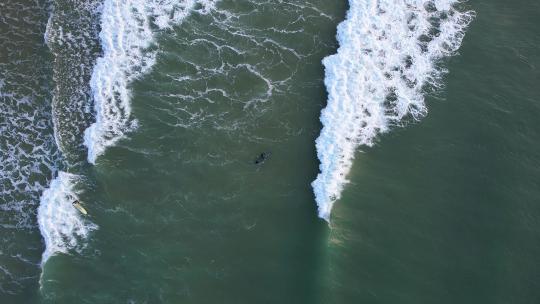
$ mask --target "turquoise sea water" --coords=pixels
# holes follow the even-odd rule
[[[160,8],[166,10],[168,2],[146,2],[152,33],[138,31],[138,41],[150,41],[141,51],[131,42],[132,49],[106,48],[107,37],[132,37],[128,26],[124,36],[117,36],[105,26],[102,12],[117,5],[116,29],[136,8],[122,10],[119,1],[102,1],[8,2],[0,5],[0,42],[6,51],[0,53],[1,138],[2,180],[0,227],[0,301],[7,303],[537,303],[540,299],[540,212],[539,197],[540,157],[537,143],[540,131],[535,121],[540,111],[539,62],[538,2],[474,1],[461,5],[456,10],[476,12],[457,54],[439,59],[438,66],[449,70],[435,90],[427,84],[423,95],[429,112],[419,122],[407,117],[374,139],[374,146],[358,146],[340,199],[336,200],[329,223],[317,217],[317,208],[311,184],[319,172],[319,161],[314,142],[323,128],[318,118],[328,99],[322,58],[337,52],[336,29],[349,7],[347,1],[218,1],[198,1],[185,17],[162,23]],[[122,132],[124,136],[105,148],[92,164],[86,161],[90,144],[83,133],[98,117],[95,106],[115,100],[120,107],[104,108],[103,117],[114,117],[125,124],[111,124],[102,138],[113,139]],[[95,74],[101,58],[108,56],[127,65],[104,64],[101,74]],[[90,213],[82,217],[70,204],[76,196]],[[151,70],[141,72],[145,54],[155,55]],[[266,150],[272,154],[262,165],[253,164],[257,156]],[[119,77],[125,75],[129,104],[121,105],[124,85]],[[97,88],[112,88],[112,94],[96,95]],[[114,75],[108,83],[95,75]],[[165,12],[170,17],[182,9]]]

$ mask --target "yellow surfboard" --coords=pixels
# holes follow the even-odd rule
[[[88,213],[84,207],[78,202],[80,201],[74,201],[72,204],[73,206],[83,214],[86,215],[88,215]]]

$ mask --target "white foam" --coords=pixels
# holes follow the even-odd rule
[[[378,134],[388,131],[392,125],[398,125],[407,117],[419,119],[427,113],[423,95],[427,86],[436,87],[440,85],[440,77],[446,71],[439,66],[440,59],[455,53],[461,44],[466,28],[473,18],[473,13],[460,11],[454,7],[459,0],[349,0],[350,7],[345,20],[338,27],[337,38],[340,46],[336,54],[325,58],[323,62],[325,69],[325,83],[328,94],[328,102],[320,117],[323,127],[320,135],[316,142],[317,153],[320,160],[320,173],[312,184],[319,211],[319,216],[328,221],[332,205],[339,199],[344,186],[348,182],[346,177],[352,165],[354,153],[360,145],[372,146]]]
[[[48,258],[55,253],[66,253],[70,250],[77,250],[84,247],[84,241],[88,238],[91,231],[97,229],[97,226],[88,220],[83,218],[79,211],[72,205],[73,200],[77,198],[77,193],[73,188],[79,176],[60,171],[59,174],[51,183],[48,189],[43,192],[38,210],[38,222],[41,233],[45,243],[45,250],[42,256],[42,265],[44,265]]]
[[[124,1],[110,0],[105,0],[102,8],[100,41],[103,49],[103,56],[98,59],[94,68],[91,80],[91,87],[93,92],[96,121],[85,131],[84,142],[88,149],[88,159],[89,163],[95,163],[97,157],[104,152],[107,147],[113,145],[129,131],[136,127],[136,122],[131,116],[130,93],[128,89],[129,83],[149,70],[155,62],[156,51],[150,49],[155,40],[156,33],[178,24],[191,12],[196,11],[202,14],[208,13],[214,6],[216,0],[128,0]]]

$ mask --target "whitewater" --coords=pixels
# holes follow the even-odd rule
[[[38,223],[45,245],[45,249],[42,259],[42,265],[46,262],[51,255],[55,253],[68,253],[69,250],[79,250],[84,248],[85,243],[80,241],[88,238],[91,231],[97,229],[97,225],[82,217],[80,213],[72,206],[72,202],[78,199],[78,194],[74,187],[80,178],[79,176],[65,172],[60,171],[58,175],[51,183],[48,189],[43,192],[38,210]]]
[[[102,6],[100,40],[104,55],[97,60],[90,83],[94,100],[95,122],[84,133],[84,143],[88,149],[88,162],[95,164],[97,157],[103,153],[107,147],[112,146],[128,132],[137,128],[137,120],[132,118],[131,112],[130,93],[128,86],[134,80],[148,72],[155,63],[157,52],[155,44],[156,35],[161,32],[181,23],[191,13],[196,12],[202,14],[206,14],[214,7],[215,1],[207,0],[195,0],[173,1],[154,0],[150,1],[138,0],[119,1],[113,0],[106,0]]]
[[[85,96],[84,91],[75,97],[69,96],[69,105],[78,105],[79,109],[73,109],[69,111],[85,111],[92,100],[94,106],[95,120],[84,132],[84,144],[88,149],[87,161],[93,164],[106,148],[114,144],[137,126],[137,121],[131,116],[130,93],[127,85],[150,70],[156,59],[157,51],[154,42],[157,34],[178,24],[191,13],[207,14],[213,7],[215,2],[200,0],[170,1],[144,1],[136,0],[124,1],[106,0],[100,5],[87,5],[81,4],[78,10],[100,10],[89,15],[100,15],[100,27],[99,40],[103,53],[96,61],[91,73],[90,84],[91,96]],[[57,253],[65,253],[83,250],[92,231],[99,228],[88,219],[83,217],[71,204],[80,194],[82,190],[75,190],[82,177],[76,174],[67,172],[76,164],[68,164],[66,172],[61,171],[42,194],[37,214],[39,227],[45,244],[41,265],[45,264],[50,257]],[[80,33],[58,26],[53,26],[53,14],[48,22],[45,39],[50,48],[54,51],[54,45],[85,47],[92,42],[80,40],[91,35],[89,28]],[[65,115],[60,108],[53,119],[56,142],[66,155],[65,147],[72,145],[63,143],[70,140],[69,135],[77,130],[62,130],[67,127],[72,129],[75,124],[67,119],[63,120],[56,116]],[[83,75],[77,75],[70,84],[65,84],[66,87],[72,86],[74,81],[76,86],[83,87]],[[62,88],[58,83],[55,94],[62,94]],[[86,99],[86,105],[81,105],[76,99]],[[80,42],[76,40],[79,35]]]
[[[345,20],[338,26],[337,35],[339,46],[337,53],[324,59],[325,83],[328,95],[327,106],[322,110],[320,118],[323,127],[316,141],[317,154],[320,161],[319,174],[312,184],[320,218],[329,221],[332,206],[341,196],[357,149],[362,146],[372,146],[378,135],[390,130],[392,126],[402,125],[409,120],[417,120],[428,114],[424,96],[428,90],[442,87],[441,78],[447,71],[441,66],[441,59],[456,54],[462,42],[467,28],[474,16],[474,12],[460,9],[460,0],[349,0],[350,7]]]
[[[357,148],[364,145],[372,146],[377,135],[388,131],[391,126],[403,123],[407,118],[418,119],[428,113],[424,101],[426,86],[439,87],[445,70],[440,65],[440,59],[454,54],[458,50],[467,27],[474,13],[457,9],[458,1],[450,0],[425,1],[419,0],[390,1],[351,0],[346,20],[338,26],[338,41],[340,46],[337,53],[324,59],[323,63],[326,69],[325,83],[328,93],[328,105],[321,113],[322,131],[315,143],[320,163],[320,173],[312,184],[319,209],[319,216],[328,220],[333,203],[340,198]],[[92,105],[96,120],[85,128],[83,142],[87,149],[87,161],[94,164],[99,156],[137,127],[137,120],[132,116],[130,84],[150,70],[156,61],[159,48],[156,44],[157,35],[179,24],[192,13],[207,14],[215,8],[216,1],[205,0],[165,1],[146,1],[138,0],[122,1],[106,0],[102,4],[88,7],[93,10],[99,10],[99,41],[102,52],[89,71],[89,83],[84,83],[84,73],[73,78],[78,86],[88,85],[88,91],[71,89],[74,93],[67,99],[72,106],[85,113]],[[91,232],[98,227],[71,207],[71,202],[79,197],[82,190],[75,190],[82,177],[75,173],[80,164],[64,162],[62,168],[49,164],[50,172],[59,172],[41,196],[37,216],[39,226],[45,245],[41,265],[52,255],[82,249]],[[85,115],[58,118],[59,113],[67,109],[58,106],[53,110],[54,138],[62,154],[68,154],[63,147],[73,146],[73,138],[78,130],[65,131],[78,123],[69,122]],[[50,17],[45,39],[52,51],[76,44],[83,48],[85,44],[72,39],[68,29],[55,25]],[[58,83],[55,95],[64,94]],[[57,76],[55,80],[70,78]]]

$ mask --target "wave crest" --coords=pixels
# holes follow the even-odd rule
[[[426,86],[440,87],[440,78],[447,71],[439,65],[440,59],[452,55],[459,49],[467,27],[474,17],[474,12],[457,10],[458,0],[406,0],[402,1],[380,0],[349,0],[350,7],[345,20],[338,27],[337,38],[340,46],[336,54],[325,58],[323,62],[325,69],[325,83],[328,94],[328,102],[320,117],[323,128],[315,143],[320,161],[320,173],[312,184],[319,211],[319,216],[328,222],[332,206],[340,197],[357,148],[363,145],[372,146],[377,135],[388,131],[390,126],[399,124],[407,117],[418,119],[427,114],[424,98]]]
[[[97,157],[103,153],[107,147],[113,145],[127,133],[137,127],[137,122],[131,116],[130,94],[128,86],[132,81],[149,71],[155,62],[156,51],[151,49],[157,31],[166,29],[180,23],[191,12],[207,13],[213,8],[215,0],[185,0],[181,1],[165,0],[136,0],[122,1],[106,0],[102,7],[100,39],[104,55],[97,60],[90,83],[94,99],[94,109],[97,121],[85,130],[84,142],[88,149],[88,159],[89,163],[95,163]]]

